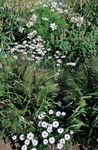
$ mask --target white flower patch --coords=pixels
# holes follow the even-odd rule
[[[48,148],[49,144],[51,147],[51,145],[55,145],[58,150],[63,148],[66,143],[68,144],[68,141],[70,141],[72,136],[73,136],[74,133],[73,130],[70,130],[68,134],[68,131],[66,134],[65,126],[63,122],[64,117],[66,116],[66,112],[57,111],[50,109],[47,113],[43,111],[44,112],[40,112],[40,113],[37,118],[36,123],[37,121],[36,127],[38,127],[38,129],[36,128],[37,129],[35,135],[34,132],[30,132],[25,135],[26,134],[22,134],[19,136],[19,140],[23,142],[21,143],[25,143],[21,146],[21,150],[27,150],[30,146],[31,148],[31,150],[35,150],[39,149],[40,144],[46,147],[47,146]],[[16,137],[18,136],[16,135],[13,136],[13,141],[18,140]],[[37,132],[38,138],[36,135]],[[40,118],[41,116],[41,120]]]
[[[11,50],[11,52],[14,58],[15,57],[21,56],[22,59],[25,60],[33,61],[35,63],[39,63],[45,58],[47,51],[44,46],[45,40],[44,42],[40,36],[37,36],[37,32],[38,31],[34,30],[27,35],[27,40],[23,41],[22,44],[17,44],[19,43],[15,44],[15,45]],[[41,118],[43,118],[42,116]]]

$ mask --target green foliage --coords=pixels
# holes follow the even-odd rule
[[[33,130],[33,122],[40,111],[45,110],[49,109],[47,108],[52,108],[54,103],[53,100],[53,96],[54,94],[57,90],[57,84],[55,84],[54,79],[54,73],[49,71],[50,70],[45,70],[37,66],[24,62],[17,60],[16,62],[13,58],[9,58],[9,59],[3,61],[2,64],[3,64],[3,68],[0,72],[0,119],[0,129],[1,129],[0,133],[5,135],[12,134],[16,132],[19,133],[28,130],[28,128]]]
[[[98,148],[98,139],[97,135],[98,125],[98,78],[97,80],[98,74],[98,58],[92,57],[84,63],[82,64],[74,70],[71,68],[66,68],[62,76],[58,81],[60,90],[59,93],[59,97],[63,100],[61,101],[65,110],[70,114],[72,113],[72,115],[68,118],[70,121],[72,126],[70,127],[75,126],[72,124],[76,124],[76,130],[79,131],[77,135],[76,133],[76,141],[78,136],[79,140],[79,143],[82,143],[82,145],[86,145],[88,148],[90,145],[91,149],[93,149]],[[66,108],[66,105],[70,106]],[[70,105],[69,103],[70,101]]]

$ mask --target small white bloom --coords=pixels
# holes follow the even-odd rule
[[[26,25],[28,28],[32,27],[34,23],[32,21],[28,21]]]
[[[35,29],[34,31],[28,34],[28,38],[30,39],[34,38],[34,37],[37,33],[37,31]]]
[[[58,112],[57,110],[56,115],[58,118],[61,114],[61,112],[59,111]]]
[[[31,20],[34,19],[32,20],[37,20],[38,17],[34,14],[33,14],[31,18]]]
[[[66,56],[64,55],[62,56],[60,57],[62,58],[66,58]]]
[[[64,129],[62,128],[58,128],[57,131],[60,135],[61,134],[64,132]]]
[[[57,29],[57,25],[54,23],[52,23],[51,22],[50,27],[52,30],[53,31]]]
[[[29,145],[30,143],[31,142],[27,139],[24,141],[25,145]]]
[[[49,115],[52,115],[54,113],[53,110],[49,110]]]
[[[41,125],[43,128],[47,128],[48,124],[47,122],[43,121]]]
[[[42,133],[42,137],[45,138],[49,137],[48,136],[48,132],[47,131],[43,131]]]
[[[31,150],[38,150],[36,148],[32,148]]]
[[[21,27],[19,27],[19,32],[22,33],[23,33],[23,32],[25,28]]]
[[[12,140],[16,140],[17,138],[16,134],[15,136],[14,134],[12,137]]]
[[[46,114],[45,112],[41,112],[40,115],[43,119],[45,118]]]
[[[57,145],[58,150],[59,149],[63,149],[63,144],[59,143]]]
[[[56,143],[55,142],[55,138],[54,137],[50,137],[49,139],[49,143],[52,144]]]
[[[28,140],[32,140],[34,136],[35,135],[31,132],[27,134],[27,138]]]
[[[42,123],[42,121],[39,121],[38,124],[39,127],[41,127]]]
[[[65,144],[65,139],[63,137],[61,140],[60,138],[60,143],[63,144]]]
[[[58,63],[62,63],[62,60],[60,59],[57,60]]]
[[[42,17],[42,20],[46,21],[50,20],[46,17]]]
[[[58,128],[59,124],[59,122],[58,121],[54,121],[53,123],[53,127],[56,128]]]
[[[46,139],[44,139],[43,142],[44,145],[47,145],[48,144],[48,140]]]
[[[53,131],[51,127],[48,127],[47,130],[48,133],[51,133]]]
[[[65,65],[70,66],[71,66],[75,67],[76,65],[76,63],[70,62]]]
[[[70,130],[70,134],[73,135],[74,133],[74,131],[72,130]]]
[[[49,129],[50,128],[53,128],[53,125],[52,124],[48,124]]]
[[[61,114],[62,116],[66,116],[66,112],[62,112]]]
[[[64,138],[65,138],[66,141],[69,141],[71,138],[69,134],[65,134]]]
[[[32,139],[32,144],[33,146],[37,146],[38,144],[38,140],[34,139]]]
[[[58,67],[60,67],[60,64],[58,63],[55,65]]]
[[[27,145],[23,145],[21,148],[21,150],[27,150]]]
[[[15,54],[13,57],[16,61],[18,58]]]
[[[22,133],[19,137],[20,140],[23,141],[25,140],[25,135],[23,134]]]

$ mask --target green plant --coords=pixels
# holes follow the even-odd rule
[[[3,68],[0,72],[0,100],[1,98],[0,105],[0,125],[1,135],[9,135],[15,133],[19,133],[25,130],[33,130],[33,123],[38,113],[43,110],[47,110],[48,108],[52,108],[54,103],[53,100],[53,96],[57,89],[57,84],[55,84],[54,77],[54,73],[48,70],[48,71],[37,66],[31,64],[27,62],[27,63],[20,60],[16,60],[12,58],[8,58],[2,62]]]

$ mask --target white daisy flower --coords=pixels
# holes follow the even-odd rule
[[[22,133],[19,137],[20,140],[23,141],[25,140],[25,135],[23,134]]]
[[[53,110],[49,110],[49,115],[52,115],[54,113]]]
[[[21,148],[21,150],[27,150],[27,145],[23,145]]]
[[[32,148],[31,150],[38,150],[36,148]]]
[[[33,146],[37,146],[38,144],[38,140],[34,139],[32,139],[32,144]]]
[[[41,125],[43,128],[47,128],[48,124],[47,122],[43,121]]]
[[[71,138],[69,134],[65,134],[64,138],[65,138],[66,141],[69,141]]]
[[[27,139],[24,141],[25,145],[29,145],[30,143],[31,142]]]
[[[50,137],[49,139],[49,143],[52,144],[56,143],[55,142],[55,138],[54,137]]]
[[[63,137],[61,140],[60,138],[60,143],[63,144],[65,144],[65,139]]]
[[[61,134],[64,132],[64,129],[62,128],[58,128],[57,131],[60,135]]]
[[[52,23],[51,22],[50,27],[52,30],[53,31],[57,29],[57,25],[54,23]]]
[[[56,115],[58,118],[61,114],[61,112],[59,111],[58,112],[57,110]]]
[[[31,132],[27,134],[27,138],[28,140],[32,140],[34,136],[35,135]]]
[[[53,123],[53,127],[56,128],[58,128],[59,124],[59,122],[58,121],[54,121]]]
[[[39,121],[38,124],[39,127],[41,127],[42,123],[42,121]]]
[[[43,142],[44,145],[47,145],[48,144],[48,140],[46,139],[44,139]]]
[[[48,124],[48,128],[53,128],[53,125],[52,124]]]
[[[62,112],[61,114],[62,116],[66,116],[66,112]]]
[[[46,114],[45,112],[41,112],[40,115],[43,119],[45,118]]]
[[[42,135],[43,138],[47,138],[49,134],[48,133],[47,131],[43,131],[41,135]]]
[[[63,144],[59,143],[57,145],[57,149],[61,149],[59,150],[63,149]]]
[[[48,133],[51,133],[53,131],[51,127],[48,127],[47,130]]]
[[[12,137],[12,140],[16,140],[17,138],[16,134],[15,136],[14,134]]]

